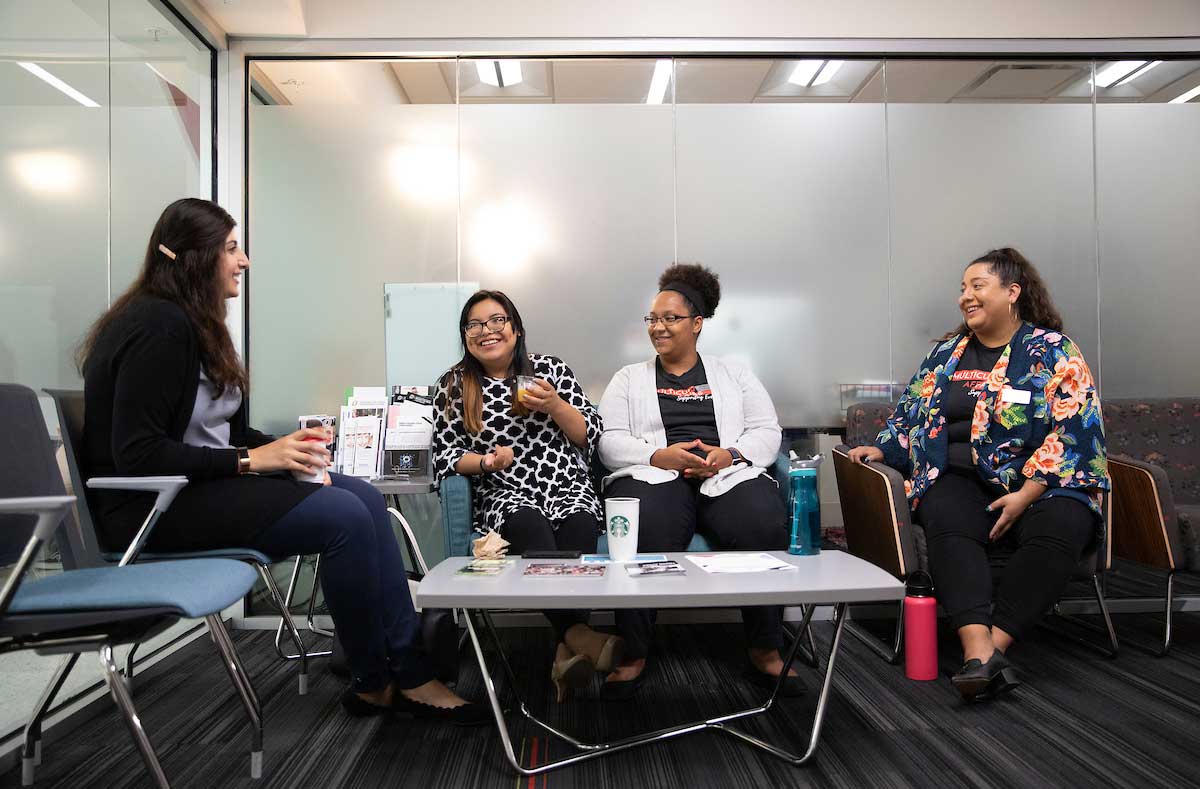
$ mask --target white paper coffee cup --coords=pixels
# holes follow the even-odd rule
[[[638,547],[638,533],[640,500],[636,498],[606,498],[605,503],[605,525],[610,559],[616,562],[629,562],[634,560]]]

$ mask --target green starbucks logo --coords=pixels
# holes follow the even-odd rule
[[[609,518],[609,523],[608,532],[611,537],[616,537],[623,538],[629,535],[630,527],[630,521],[624,516],[617,515]]]

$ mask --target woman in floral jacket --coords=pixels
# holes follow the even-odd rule
[[[857,447],[849,455],[858,462],[881,461],[905,474],[910,505],[925,530],[930,570],[939,598],[962,642],[965,663],[952,680],[965,699],[991,698],[1019,684],[1004,652],[1059,598],[1075,566],[1096,537],[1100,523],[1100,495],[1109,488],[1100,402],[1092,376],[1076,344],[1062,333],[1062,322],[1037,271],[1018,251],[1008,248],[993,250],[970,264],[964,273],[958,304],[964,318],[962,326],[941,339],[924,361],[873,446]],[[994,599],[988,547],[1001,540],[1016,545]]]

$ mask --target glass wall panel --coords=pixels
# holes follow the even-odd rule
[[[149,232],[165,205],[184,196],[208,197],[212,195],[212,102],[214,97],[210,71],[212,56],[210,50],[160,6],[145,0],[110,0],[111,4],[111,241],[112,285],[114,298],[133,281],[143,262]]]
[[[161,3],[138,0],[6,0],[0,3],[0,224],[0,380],[34,388],[79,388],[82,383],[74,365],[74,350],[88,327],[132,277],[153,223],[166,202],[187,195],[211,196],[212,51],[192,36]],[[22,725],[59,659],[22,652],[0,655],[0,738]],[[145,89],[151,55],[168,60],[160,68],[183,88],[190,101],[173,103]],[[101,681],[96,661],[80,661],[57,698],[63,701]],[[34,563],[34,575],[62,572],[58,545],[51,544]],[[142,656],[175,638],[193,623],[181,623],[144,645]],[[49,399],[42,400],[52,439],[57,441],[58,427]],[[200,146],[179,143],[198,133]],[[188,64],[185,72],[175,69],[175,62]],[[156,30],[161,48],[150,44]],[[2,567],[0,581],[12,569]]]
[[[891,325],[894,375],[907,382],[934,339],[960,324],[957,302],[962,271],[972,259],[993,248],[1011,246],[1025,254],[1039,269],[1064,319],[1066,329],[1099,375],[1091,85],[1090,62],[888,61],[884,74],[891,204],[892,256]]]
[[[1103,393],[1109,397],[1195,397],[1200,391],[1200,375],[1190,343],[1200,334],[1200,316],[1194,293],[1196,251],[1200,246],[1200,61],[1098,61],[1098,84],[1112,83],[1099,89],[1096,123],[1100,255],[1101,333],[1104,366]]]
[[[338,61],[271,61],[256,64],[257,95],[281,102],[250,107],[250,207],[249,342],[253,424],[274,433],[291,432],[300,413],[337,413],[346,386],[384,385],[384,283],[456,282],[458,162],[453,63],[434,62]]]
[[[597,401],[616,369],[651,354],[641,320],[659,272],[673,257],[673,129],[670,60],[465,61],[460,62],[462,187],[461,202],[461,278],[505,291],[513,298],[525,321],[530,351],[558,355],[570,365],[591,397]]]
[[[880,342],[888,311],[888,217],[883,104],[864,92],[882,66],[878,61],[680,60],[677,64],[679,103],[677,107],[678,260],[705,263],[722,277],[722,301],[715,318],[705,326],[703,352],[747,357],[772,396],[782,424],[789,427],[840,426],[844,408],[842,387],[890,381],[888,344]]]

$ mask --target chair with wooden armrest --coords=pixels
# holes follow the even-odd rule
[[[870,562],[904,580],[915,570],[924,569],[923,552],[918,552],[918,536],[912,522],[902,475],[897,471],[881,463],[858,464],[848,457],[849,445],[838,445],[832,452],[848,550],[851,554]],[[848,627],[851,632],[891,664],[899,660],[903,635],[903,605],[901,601],[891,648],[880,644],[878,640],[855,627]]]
[[[903,581],[915,570],[928,570],[924,529],[912,521],[901,473],[881,463],[857,464],[848,457],[850,446],[840,445],[834,449],[833,455],[847,543],[849,552],[886,570]],[[1083,555],[1073,575],[1076,579],[1089,581],[1106,627],[1101,628],[1062,612],[1057,604],[1052,611],[1056,616],[1106,636],[1107,646],[1076,638],[1067,632],[1060,634],[1100,651],[1111,658],[1115,656],[1119,647],[1099,578],[1111,567],[1112,524],[1111,508],[1105,507],[1105,527],[1096,544]],[[853,627],[850,631],[887,660],[894,663],[899,659],[903,635],[903,606],[901,602],[893,644],[890,651]]]
[[[1152,648],[1131,642],[1160,656],[1166,655],[1170,649],[1175,602],[1174,579],[1176,572],[1186,568],[1186,557],[1176,508],[1166,471],[1160,466],[1121,455],[1115,455],[1108,458],[1108,467],[1113,486],[1112,506],[1113,514],[1113,553],[1119,558],[1166,571],[1165,624],[1161,646]]]

